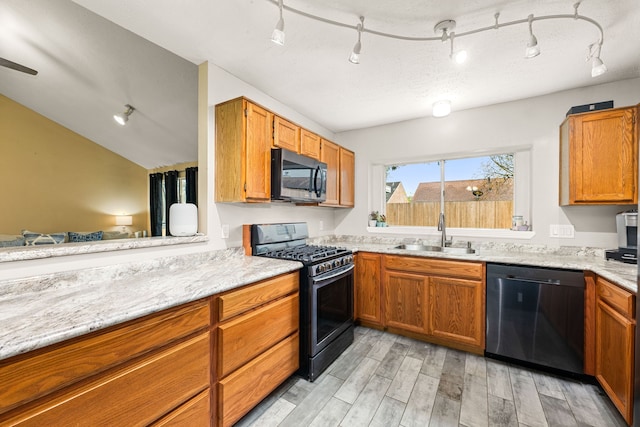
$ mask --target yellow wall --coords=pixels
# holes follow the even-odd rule
[[[114,214],[124,214],[133,215],[133,225],[126,228],[131,232],[148,228],[148,175],[146,169],[116,154],[0,94],[0,234],[19,234],[23,228],[43,233],[76,231],[116,230]]]

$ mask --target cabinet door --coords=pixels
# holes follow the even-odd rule
[[[245,161],[243,175],[245,179],[244,192],[246,201],[266,201],[270,200],[271,194],[270,181],[271,143],[272,139],[271,132],[273,117],[272,113],[254,104],[247,102]]]
[[[355,276],[355,317],[365,324],[372,326],[382,326],[381,259],[381,254],[367,253],[360,252],[356,255]]]
[[[628,423],[632,422],[633,408],[634,346],[634,337],[635,323],[615,310],[600,298],[598,298],[596,308],[596,358],[595,375],[602,387]]]
[[[592,204],[633,204],[637,203],[637,151],[638,139],[636,119],[636,107],[631,107],[577,115],[569,118],[569,184],[569,204],[587,203]]]
[[[347,207],[354,207],[354,191],[355,169],[355,157],[354,153],[341,147],[339,148],[340,159],[339,198],[339,205]]]
[[[301,129],[300,148],[300,154],[308,156],[315,159],[320,160],[320,136],[304,129]]]
[[[273,145],[282,148],[298,153],[300,148],[300,127],[278,116],[274,116],[274,122]]]
[[[329,141],[322,139],[321,142],[321,161],[327,164],[326,195],[326,200],[322,205],[337,206],[339,203],[339,146]]]
[[[484,285],[483,281],[436,277],[429,277],[429,332],[433,337],[450,342],[454,342],[470,346],[479,351],[484,351],[485,327]]]
[[[427,302],[428,296],[428,280],[427,276],[415,274],[404,273],[396,271],[384,271],[384,277],[385,299],[385,326],[421,334],[428,334]]]

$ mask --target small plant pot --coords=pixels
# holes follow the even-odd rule
[[[385,227],[387,226],[386,222],[378,221],[376,223],[376,227]]]
[[[369,224],[368,222],[369,227],[376,227],[377,225],[377,221],[375,220],[369,220]]]

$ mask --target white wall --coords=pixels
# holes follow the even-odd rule
[[[310,235],[314,237],[334,233],[335,226],[334,215],[336,208],[318,207],[303,207],[288,203],[245,204],[213,203],[213,189],[211,189],[208,207],[209,212],[208,233],[210,237],[210,241],[214,248],[236,247],[242,244],[242,224],[278,222],[308,222]],[[213,64],[209,64],[209,147],[208,166],[210,178],[209,182],[213,182],[215,159],[214,153],[215,145],[215,124],[214,105],[241,96],[246,97],[279,115],[331,140],[335,139],[334,134],[330,131],[300,114],[252,86],[239,79]],[[228,224],[230,229],[229,239],[221,239],[221,224]]]
[[[561,92],[533,98],[451,113],[449,117],[438,119],[429,117],[376,127],[336,134],[336,142],[356,152],[356,206],[353,210],[336,213],[336,234],[351,234],[366,235],[366,214],[372,210],[376,197],[370,185],[376,164],[411,162],[466,153],[472,155],[480,150],[500,150],[527,146],[531,146],[532,210],[530,219],[536,233],[533,239],[521,242],[557,246],[588,246],[610,248],[617,247],[614,215],[629,206],[598,206],[558,207],[558,175],[559,159],[558,128],[570,106],[613,100],[616,108],[640,103],[640,78]],[[576,233],[573,239],[549,238],[549,224],[574,224]]]

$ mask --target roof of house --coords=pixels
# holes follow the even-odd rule
[[[475,188],[482,193],[478,196],[478,200],[491,201],[513,200],[513,179],[504,180],[500,178],[491,180],[483,179],[452,181],[445,181],[445,197],[446,201],[472,201],[477,199],[474,195],[472,189]],[[440,200],[440,182],[425,182],[418,185],[413,197],[413,202],[431,202]]]
[[[406,192],[402,183],[403,182],[386,182],[386,203],[408,203],[409,201]]]

